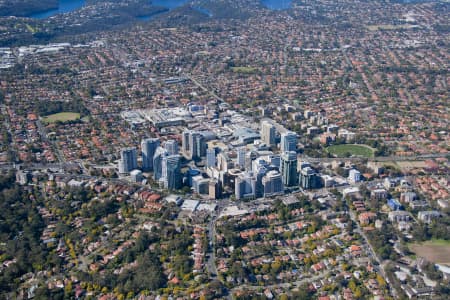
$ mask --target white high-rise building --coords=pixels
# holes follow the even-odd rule
[[[351,169],[349,172],[348,180],[352,183],[356,183],[360,181],[361,179],[361,174],[358,170],[354,169]]]
[[[275,126],[268,121],[265,120],[261,122],[261,138],[264,143],[269,146],[274,145],[275,145],[275,139],[276,131]]]
[[[164,157],[168,156],[167,150],[161,147],[158,147],[154,154],[153,161],[154,178],[155,180],[159,180],[162,176],[162,162]]]
[[[274,170],[270,171],[264,176],[262,180],[262,184],[264,188],[264,197],[268,197],[276,195],[279,195],[284,193],[284,188],[282,176],[278,171]]]
[[[280,146],[281,152],[297,151],[297,134],[293,132],[289,131],[285,132],[286,133],[281,134],[281,139]]]

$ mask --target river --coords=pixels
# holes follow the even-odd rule
[[[53,9],[46,11],[32,14],[28,17],[38,19],[43,19],[59,14],[64,13],[71,12],[80,8],[85,4],[85,0],[59,0],[59,6],[57,9]],[[261,0],[261,3],[268,8],[274,10],[279,10],[286,9],[290,8],[292,0]],[[152,3],[155,6],[166,7],[164,8],[172,9],[184,5],[189,0],[153,0]],[[150,19],[151,15],[147,17],[142,17],[139,19]],[[205,14],[209,14],[206,10]]]
[[[85,0],[59,0],[59,6],[57,9],[53,9],[46,11],[32,14],[28,17],[32,18],[39,19],[44,19],[52,16],[58,14],[70,12],[76,10],[80,8],[85,4]]]

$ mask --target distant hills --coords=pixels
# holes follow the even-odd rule
[[[21,17],[30,15],[34,13],[45,11],[52,9],[58,8],[58,0],[0,0],[0,16],[17,16]]]

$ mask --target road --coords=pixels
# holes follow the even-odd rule
[[[43,125],[41,121],[42,120],[38,120],[37,119],[36,124],[38,128],[38,131],[40,135],[42,140],[51,144],[57,157],[59,162],[61,163],[65,163],[66,161],[64,156],[60,150],[54,142],[49,140],[47,134],[46,128]]]
[[[361,228],[357,219],[354,211],[350,209],[349,213],[350,217],[357,227],[355,231],[363,237],[366,245],[368,246],[369,254],[378,264],[380,268],[376,268],[383,278],[387,278],[384,268],[384,264],[385,262],[380,259],[374,250],[367,237],[365,233]],[[391,285],[389,289],[389,290],[394,298],[397,299],[397,297],[398,293],[393,285]]]
[[[2,104],[0,107],[2,115],[4,116],[4,125],[7,130],[9,134],[11,139],[11,143],[8,150],[11,154],[11,157],[12,161],[16,161],[16,156],[17,150],[16,152],[17,146],[15,140],[13,136],[13,133],[11,129],[11,125],[9,121],[9,118],[6,105]]]
[[[206,92],[207,92],[213,97],[220,102],[224,102],[223,99],[218,96],[213,92],[209,90],[200,83],[193,77],[189,74],[183,73],[182,75],[188,78],[189,79],[196,85],[201,89]]]
[[[418,155],[410,156],[380,156],[372,158],[355,157],[323,158],[317,158],[311,157],[304,155],[300,155],[299,158],[305,160],[309,162],[330,162],[339,160],[354,161],[359,161],[363,159],[367,159],[369,161],[381,162],[396,161],[409,161],[424,160],[436,158],[443,158],[449,156],[450,152],[444,153],[430,153]]]
[[[209,246],[208,250],[209,256],[207,263],[207,267],[208,271],[211,276],[211,277],[215,277],[218,275],[216,265],[215,248],[216,238],[215,225],[216,219],[215,215],[212,215],[208,224],[208,234]]]
[[[271,285],[266,285],[262,286],[258,285],[253,286],[253,285],[244,284],[233,288],[232,290],[242,290],[243,288],[248,289],[254,290],[258,290],[262,287],[265,289],[273,289],[282,287],[283,288],[289,288],[293,286],[299,287],[304,284],[314,282],[326,277],[327,276],[332,272],[332,270],[328,270],[328,271],[323,272],[311,277],[306,277],[293,282],[280,283]]]

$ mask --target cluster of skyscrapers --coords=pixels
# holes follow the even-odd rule
[[[144,139],[141,143],[142,161],[142,170],[148,172],[153,172],[154,178],[157,181],[165,188],[172,190],[175,189],[180,189],[182,186],[181,157],[178,153],[178,143],[174,140],[169,140],[164,143],[164,147],[161,147],[159,139],[155,138]],[[137,168],[137,152],[136,148],[126,148],[121,150],[119,164],[119,174],[126,174],[131,172]]]
[[[206,142],[205,138],[203,134],[197,131],[185,130],[182,134],[182,150],[188,159],[194,160],[198,160],[206,155]]]
[[[196,192],[200,194],[208,194],[213,198],[219,197],[223,189],[234,191],[236,199],[268,197],[284,193],[286,188],[299,187],[306,189],[321,187],[321,177],[307,164],[298,165],[297,150],[297,134],[284,129],[279,135],[275,125],[269,121],[261,121],[260,142],[266,147],[266,151],[243,145],[229,149],[221,150],[210,143],[210,147],[206,146],[209,139],[208,132],[202,132],[184,129],[181,136],[182,144],[179,152],[177,140],[167,140],[161,145],[159,138],[150,138],[142,140],[141,144],[142,160],[142,170],[146,172],[153,172],[153,178],[163,187],[170,190],[179,189],[184,185],[190,186]],[[119,173],[124,174],[130,173],[137,178],[137,157],[135,148],[124,148],[121,152],[121,157],[119,163]],[[203,160],[205,168],[203,172],[195,168],[190,168],[186,174],[182,174],[181,169],[182,155],[188,160],[198,162]],[[280,153],[267,151],[267,147],[274,149],[279,144]]]

